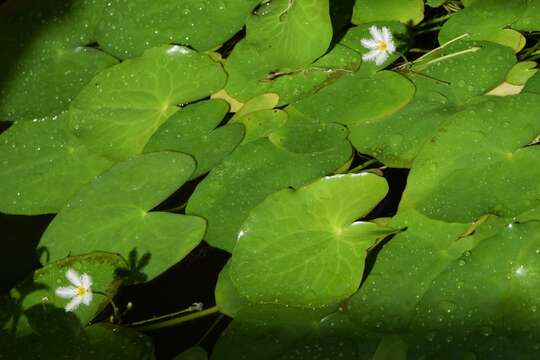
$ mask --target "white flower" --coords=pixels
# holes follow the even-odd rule
[[[66,273],[66,278],[70,281],[73,286],[61,287],[57,288],[55,292],[57,296],[71,300],[65,307],[66,312],[73,311],[82,303],[88,305],[91,303],[93,295],[91,290],[92,280],[90,276],[85,273],[79,276],[79,275],[74,269],[68,269]]]
[[[376,65],[382,65],[395,50],[395,45],[393,39],[392,33],[387,27],[383,27],[379,30],[376,26],[371,26],[369,30],[372,37],[371,39],[361,39],[361,45],[370,50],[369,52],[363,55],[362,59],[365,61],[374,61]]]

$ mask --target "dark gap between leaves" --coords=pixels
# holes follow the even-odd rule
[[[192,251],[181,261],[153,280],[143,284],[128,286],[122,289],[115,299],[115,303],[123,310],[130,301],[134,306],[122,318],[124,324],[135,322],[182,310],[197,302],[202,302],[205,309],[212,307],[215,303],[214,296],[214,289],[217,282],[218,275],[230,257],[230,254],[222,250],[214,248],[203,242]],[[216,314],[172,327],[147,332],[154,344],[157,359],[169,359],[198,342],[205,333],[212,325],[220,314]],[[204,340],[201,345],[210,351],[216,342],[221,332],[231,319],[224,317],[219,324]],[[110,308],[100,316],[101,320],[107,319],[112,313]]]

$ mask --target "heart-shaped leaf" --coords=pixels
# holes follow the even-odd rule
[[[140,256],[136,268],[130,270],[146,274],[150,279],[155,277],[180,260],[186,255],[201,241],[205,231],[205,220],[200,218],[163,212],[148,212],[175,191],[191,177],[196,165],[190,156],[171,152],[157,152],[133,157],[126,161],[118,164],[79,191],[60,212],[49,226],[41,240],[40,245],[45,247],[52,261],[70,254],[80,254],[98,250],[119,253],[127,259],[132,252]]]

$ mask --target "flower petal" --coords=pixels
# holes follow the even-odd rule
[[[74,270],[72,269],[68,269],[66,273],[66,278],[76,287],[77,287],[81,286],[81,282],[79,274]]]
[[[383,39],[386,43],[390,43],[388,42],[392,41],[392,35],[390,31],[387,27],[382,27],[381,32]]]
[[[82,297],[80,296],[75,296],[65,307],[65,311],[69,312],[73,311],[79,306],[82,301]]]
[[[382,32],[374,25],[370,27],[369,31],[371,35],[376,42],[379,42],[384,40]]]
[[[368,49],[373,50],[378,49],[378,44],[375,40],[371,39],[361,39],[361,42],[362,46]]]
[[[380,52],[375,59],[375,64],[379,66],[383,64],[388,58],[389,57],[388,53],[384,52]]]
[[[77,289],[71,286],[67,286],[69,287],[60,287],[55,290],[55,294],[59,297],[64,298],[71,298],[77,295]]]
[[[92,280],[90,276],[88,274],[84,273],[83,273],[80,279],[81,280],[81,284],[84,288],[88,290],[92,285]]]
[[[362,56],[363,61],[375,61],[376,57],[377,58],[380,53],[378,50],[373,50],[367,53]]]
[[[82,303],[84,303],[86,305],[90,305],[91,302],[93,297],[93,293],[91,291],[87,291],[83,297],[82,298]]]

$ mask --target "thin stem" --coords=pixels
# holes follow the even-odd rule
[[[142,325],[138,325],[132,326],[141,331],[147,331],[170,327],[186,322],[193,320],[213,314],[219,312],[219,308],[215,305],[214,307],[195,313],[185,316],[171,319],[160,322],[154,324]]]
[[[449,14],[444,15],[419,24],[418,28],[423,28],[423,27],[439,23],[444,21],[448,19],[454,15],[453,13],[449,13]]]
[[[416,35],[420,35],[423,34],[437,31],[441,29],[443,27],[441,26],[435,26],[430,28],[424,29],[420,29],[419,31],[415,32]]]
[[[111,305],[113,309],[113,319],[119,320],[119,310],[114,301],[108,294],[104,292],[98,291],[93,290],[92,292],[95,294],[101,295],[105,297],[109,302]]]
[[[427,62],[425,65],[433,64],[434,63],[448,59],[454,57],[455,57],[466,53],[475,52],[481,49],[478,47],[471,47],[473,48],[466,49],[461,51],[436,58]]]
[[[199,307],[194,305],[192,305],[187,308],[176,312],[163,315],[135,322],[127,325],[130,326],[137,326],[152,322],[153,322],[178,316],[179,315],[189,312],[197,311],[201,311]]]
[[[524,54],[520,56],[520,60],[522,61],[526,59],[535,54],[536,49],[537,51],[540,46],[540,41],[538,41],[535,45],[530,48],[526,50]]]
[[[350,170],[349,169],[349,173],[353,173],[364,169],[373,164],[379,162],[375,159],[371,159],[361,164]]]
[[[428,52],[422,56],[413,61],[415,63],[420,61],[426,57],[440,50],[441,50],[449,45],[466,37],[470,35],[467,33],[465,33],[443,44],[437,48],[434,49]]]

